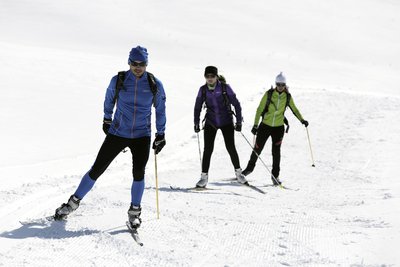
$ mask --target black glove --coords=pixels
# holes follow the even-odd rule
[[[155,151],[155,154],[158,154],[166,144],[165,138],[164,134],[156,134],[155,140],[154,141],[152,147]]]
[[[309,121],[303,120],[300,122],[304,125],[306,126],[304,127],[308,127],[309,123],[307,122]]]
[[[194,130],[196,133],[200,132],[200,128],[199,124],[195,124],[194,126]]]
[[[251,133],[254,135],[256,135],[258,130],[258,126],[254,125],[256,126],[253,126],[252,130],[251,128]]]
[[[238,123],[236,123],[234,129],[239,132],[241,132],[242,128],[242,124]]]
[[[104,118],[103,120],[103,124],[102,128],[105,134],[107,135],[111,125],[112,121],[113,120]]]

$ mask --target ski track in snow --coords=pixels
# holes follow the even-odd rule
[[[291,131],[285,137],[282,149],[282,181],[290,187],[297,187],[299,192],[272,187],[263,187],[265,195],[226,180],[231,166],[220,135],[217,139],[210,172],[209,186],[220,190],[197,192],[182,192],[169,189],[169,185],[182,186],[193,186],[199,176],[196,140],[190,137],[182,141],[178,155],[191,155],[183,158],[173,154],[160,156],[159,174],[160,220],[156,219],[154,175],[150,160],[147,172],[147,184],[143,202],[143,226],[138,230],[145,247],[140,247],[134,243],[124,225],[128,206],[125,200],[129,199],[130,178],[122,174],[131,172],[129,163],[112,167],[98,182],[82,203],[80,208],[65,222],[46,222],[30,225],[20,225],[17,221],[29,218],[39,218],[52,214],[57,206],[66,200],[80,180],[80,176],[46,177],[10,188],[3,188],[0,192],[0,252],[1,266],[52,266],[56,265],[107,266],[321,266],[375,266],[394,263],[395,257],[389,257],[387,262],[379,262],[380,246],[375,242],[395,242],[389,230],[400,226],[398,221],[378,210],[380,206],[396,202],[399,188],[396,178],[388,176],[389,171],[382,171],[382,167],[391,168],[381,155],[392,156],[390,147],[399,147],[399,138],[394,135],[397,129],[381,133],[387,121],[400,117],[400,101],[395,99],[358,96],[328,92],[295,94],[296,102],[310,121],[310,130],[317,168],[311,168],[308,147],[303,130],[293,116],[289,116]],[[248,178],[253,185],[262,186],[270,183],[266,171],[259,161],[255,171]],[[242,164],[246,162],[250,153],[249,146],[236,134],[236,141]],[[250,114],[257,102],[249,101],[243,104],[246,113]],[[269,163],[269,140],[261,156]],[[302,104],[312,100],[316,101],[312,112]],[[335,110],[335,114],[323,112]],[[366,212],[367,206],[373,210]]]

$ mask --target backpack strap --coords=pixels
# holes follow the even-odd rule
[[[117,75],[117,80],[116,84],[115,93],[113,100],[113,104],[114,106],[118,98],[120,90],[123,89],[123,84],[125,79],[126,71],[119,71]],[[148,72],[147,73],[147,77],[150,88],[153,95],[153,105],[155,105],[155,97],[158,92],[158,88],[156,82],[155,77],[152,73]]]
[[[206,98],[206,94],[207,86],[206,84],[201,87],[202,96],[202,100],[204,104],[204,108],[207,107]]]
[[[285,111],[286,109],[289,105],[291,98],[291,94],[287,91],[286,90],[287,98],[286,100]],[[284,119],[284,123],[287,127],[286,128],[286,133],[288,133],[290,126],[287,118],[285,116]]]
[[[222,82],[221,81],[221,86],[223,98],[224,104],[227,108],[230,114],[231,114],[235,115],[236,118],[236,116],[237,115],[233,112],[230,101],[229,102],[229,97],[227,93],[226,86],[227,86],[226,83]]]
[[[270,88],[267,92],[267,99],[263,112],[261,113],[261,117],[264,118],[264,115],[268,112],[268,108],[271,102],[272,96],[272,94],[274,90],[271,86],[271,90]]]
[[[123,87],[124,79],[125,81],[125,76],[126,72],[124,71],[119,71],[117,75],[117,80],[116,84],[115,93],[113,100],[113,104],[114,106],[118,98],[119,92]]]
[[[155,77],[152,73],[148,72],[147,71],[147,76],[149,85],[153,95],[153,106],[155,106],[155,96],[157,95],[158,91],[157,83],[156,82]]]
[[[221,85],[223,100],[224,104],[227,108],[230,114],[233,114],[236,118],[236,115],[234,111],[232,110],[231,106],[227,92],[226,87],[226,83],[222,82],[221,81]],[[207,107],[206,96],[207,84],[206,84],[201,87],[202,97],[202,99],[204,104],[204,108],[209,107]],[[203,120],[204,121],[206,118],[203,119]]]
[[[289,104],[291,99],[291,94],[288,92],[286,92],[287,96],[285,109],[286,108],[290,105]]]

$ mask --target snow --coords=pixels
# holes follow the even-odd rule
[[[395,1],[361,0],[326,2],[311,0],[299,1],[255,0],[248,4],[241,1],[126,1],[31,1],[0,1],[0,119],[2,123],[0,143],[0,266],[314,266],[400,266],[400,255],[394,251],[400,241],[400,183],[398,178],[400,97],[399,3]],[[42,218],[49,215],[74,192],[82,176],[90,167],[104,138],[101,128],[103,100],[109,80],[120,70],[127,69],[127,56],[130,48],[139,44],[148,48],[150,55],[148,69],[163,82],[167,95],[167,145],[157,158],[160,219],[157,220],[154,155],[150,157],[146,171],[146,188],[143,199],[143,224],[139,231],[144,247],[137,246],[127,232],[125,224],[130,197],[131,175],[131,153],[121,153],[82,202],[80,208],[64,222],[44,222],[22,226],[19,221]],[[203,72],[206,65],[216,65],[234,89],[243,107],[244,123],[243,134],[252,142],[251,128],[256,108],[263,94],[280,71],[286,73],[292,95],[303,116],[310,122],[309,131],[316,168],[311,167],[312,162],[306,130],[291,113],[287,112],[291,126],[282,146],[281,179],[287,187],[300,190],[286,190],[268,186],[271,182],[266,168],[259,161],[255,170],[248,178],[250,183],[265,191],[265,195],[231,181],[234,173],[220,133],[217,137],[211,163],[209,187],[215,189],[202,192],[171,191],[170,186],[191,187],[197,182],[200,172],[197,138],[193,131],[193,106],[198,87],[204,83]],[[236,132],[236,143],[242,167],[246,166],[251,150],[241,134]],[[261,156],[271,169],[270,140]]]

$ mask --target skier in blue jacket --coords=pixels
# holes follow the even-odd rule
[[[107,89],[104,104],[104,111],[103,130],[106,135],[104,142],[101,147],[94,163],[90,170],[84,175],[78,187],[73,195],[69,198],[68,202],[61,205],[55,212],[55,219],[62,219],[78,208],[80,202],[91,189],[97,180],[103,173],[119,153],[127,147],[131,149],[133,166],[133,181],[131,189],[131,201],[128,213],[129,222],[133,228],[138,228],[141,223],[140,215],[141,213],[141,201],[144,189],[144,183],[145,167],[149,158],[151,135],[151,106],[154,104],[156,115],[156,130],[155,139],[152,147],[157,155],[162,149],[166,143],[164,136],[166,120],[165,107],[166,98],[164,89],[162,84],[158,79],[154,78],[157,88],[157,92],[153,93],[148,79],[146,69],[148,62],[148,56],[147,49],[138,45],[130,51],[128,62],[130,66],[130,70],[126,71],[124,76],[123,87],[119,92],[116,102],[116,110],[113,117],[114,103],[114,98],[116,95],[116,87],[118,76],[113,77]]]

